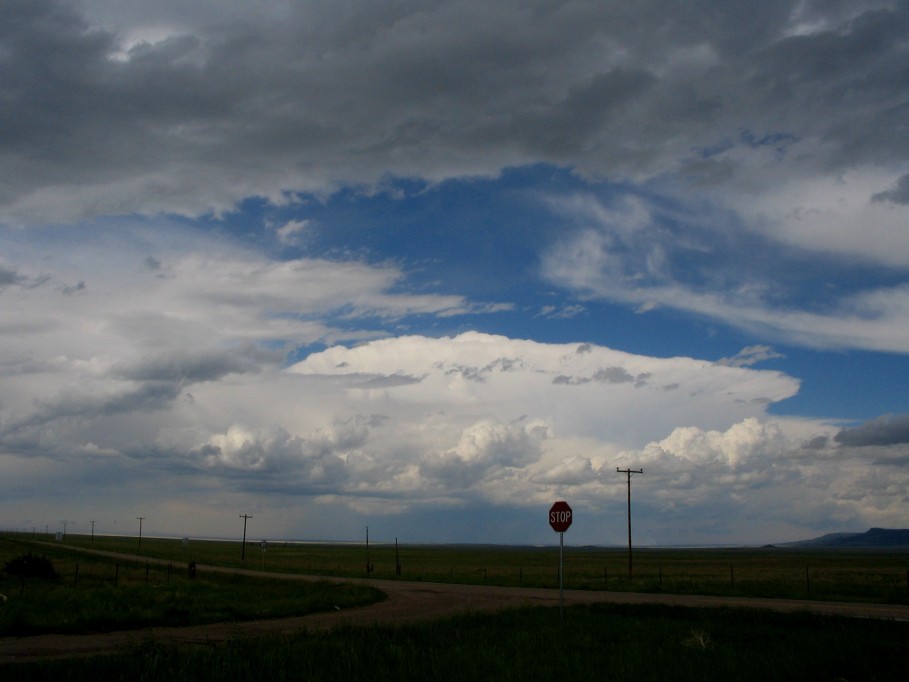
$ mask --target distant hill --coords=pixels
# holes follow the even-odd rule
[[[813,547],[825,547],[860,548],[864,547],[889,548],[909,548],[909,529],[894,529],[872,528],[863,533],[831,533],[813,539],[788,543],[784,546]]]

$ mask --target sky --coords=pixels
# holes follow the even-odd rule
[[[575,510],[566,545],[625,545],[627,469],[643,470],[631,478],[635,544],[767,544],[909,522],[909,3],[883,0],[481,1],[3,0],[0,20],[0,529],[133,534],[155,535],[239,538],[246,513],[250,538],[349,541],[400,542],[558,544],[546,511],[562,499]]]

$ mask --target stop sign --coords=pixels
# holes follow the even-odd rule
[[[556,501],[549,510],[549,523],[553,530],[560,533],[564,532],[568,529],[572,522],[572,508],[564,501]]]

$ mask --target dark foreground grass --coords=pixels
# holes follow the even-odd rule
[[[428,624],[398,627],[345,628],[326,633],[302,633],[294,637],[241,640],[208,649],[174,649],[147,642],[122,655],[89,659],[10,665],[0,671],[5,679],[28,680],[320,680],[458,680],[638,680],[905,680],[905,643],[909,634],[909,624],[802,614],[788,614],[728,609],[687,609],[659,606],[594,605],[567,609],[560,625],[558,609],[530,608],[493,615],[474,615]]]
[[[207,623],[286,617],[355,606],[377,601],[384,595],[374,588],[318,582],[283,581],[222,576],[217,578],[161,585],[135,585],[127,587],[102,587],[79,590],[60,585],[32,585],[23,593],[14,592],[0,608],[0,636],[24,636],[51,633],[76,634],[133,629],[155,626],[183,626]]]
[[[384,594],[373,587],[317,581],[266,579],[202,571],[190,578],[186,570],[177,570],[168,565],[118,561],[110,558],[74,554],[62,547],[46,547],[0,540],[0,636],[23,636],[50,633],[85,633],[160,626],[179,626],[228,621],[239,621],[300,615],[372,603],[384,598]],[[9,560],[29,551],[51,561],[60,578],[54,580],[11,576],[2,570]]]

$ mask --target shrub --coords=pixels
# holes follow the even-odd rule
[[[29,553],[15,558],[7,562],[4,567],[4,571],[9,575],[21,578],[59,579],[59,577],[50,560],[43,556],[36,556]]]

